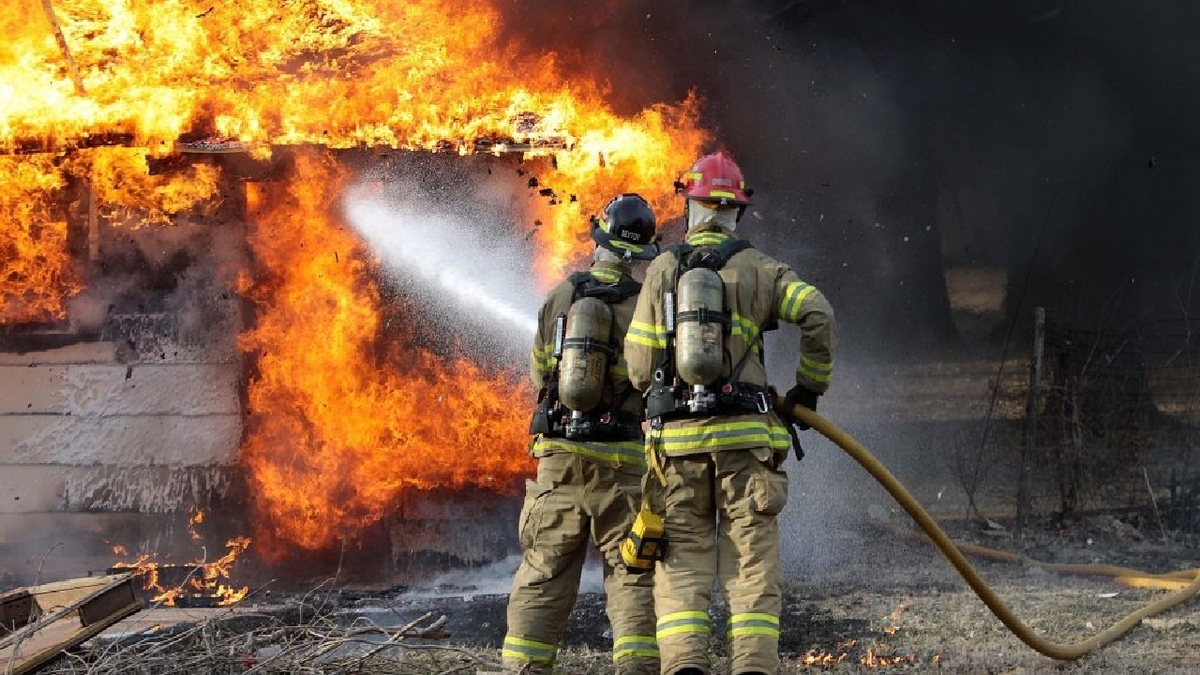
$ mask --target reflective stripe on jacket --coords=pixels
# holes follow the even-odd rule
[[[566,314],[571,304],[575,287],[569,281],[564,281],[550,291],[538,313],[538,326],[531,353],[530,374],[534,386],[539,389],[547,386],[557,362],[553,355],[555,322],[559,315]],[[631,296],[610,305],[613,313],[613,335],[618,362],[609,365],[603,398],[600,405],[607,408],[615,400],[625,399],[619,410],[641,418],[641,393],[632,390],[628,377],[628,370],[623,352],[623,341],[635,308],[637,296]],[[572,452],[606,464],[645,467],[644,441],[639,440],[604,442],[583,441],[537,435],[531,443],[531,452],[537,458],[556,452]],[[631,279],[628,266],[620,264],[596,262],[589,271],[592,277],[603,283],[614,284],[624,279]]]
[[[827,390],[832,376],[837,333],[832,308],[820,290],[800,279],[788,266],[751,247],[733,255],[719,273],[724,283],[725,311],[731,315],[731,327],[724,344],[729,355],[722,376],[727,378],[749,349],[754,352],[745,360],[738,381],[764,387],[769,385],[761,359],[763,330],[776,326],[780,321],[796,324],[800,329],[800,351],[796,369],[796,383],[820,394]],[[785,453],[790,445],[786,429],[772,411],[765,414],[746,414],[668,420],[661,430],[651,432],[652,449],[671,455],[693,454],[717,450],[767,447]],[[678,263],[675,253],[669,250],[659,255],[649,266],[625,343],[625,355],[632,385],[643,392],[649,388],[658,356],[668,345],[663,310],[663,292],[673,286]],[[716,244],[735,235],[719,227],[690,232],[685,241],[695,246]]]

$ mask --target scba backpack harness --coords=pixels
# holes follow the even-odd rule
[[[634,390],[629,387],[620,398],[614,397],[613,384],[607,376],[608,370],[618,359],[611,305],[640,293],[641,283],[624,277],[615,284],[603,283],[585,271],[572,274],[567,280],[573,285],[572,301],[567,313],[556,317],[553,352],[555,363],[547,386],[541,390],[529,433],[554,438],[599,441],[628,441],[642,439],[640,416],[620,409]],[[602,405],[605,393],[609,394],[610,405]]]
[[[726,378],[720,377],[729,358],[724,343],[732,328],[731,316],[724,308],[724,283],[718,273],[736,253],[753,246],[746,240],[729,238],[716,245],[695,246],[682,243],[670,248],[678,260],[673,287],[664,292],[664,311],[667,345],[656,362],[647,399],[646,418],[654,420],[730,414],[765,413],[771,408],[768,388],[737,381],[753,349],[749,348]]]

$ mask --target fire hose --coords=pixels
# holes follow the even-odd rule
[[[1167,587],[1180,589],[1167,596],[1131,612],[1108,628],[1087,639],[1071,644],[1056,643],[1043,638],[1022,622],[982,579],[961,551],[967,545],[958,546],[889,470],[863,446],[844,431],[808,408],[796,405],[793,410],[794,419],[807,424],[844,450],[881,484],[917,523],[993,614],[1019,639],[1037,652],[1054,659],[1067,660],[1077,659],[1120,638],[1144,619],[1180,605],[1200,594],[1200,570],[1190,570],[1163,575],[1145,575],[1133,570],[1112,566],[1068,565],[1040,564],[1051,571],[1109,574],[1134,585]],[[991,554],[993,550],[975,546],[978,553]],[[1022,560],[1017,554],[1004,554],[1014,561]]]

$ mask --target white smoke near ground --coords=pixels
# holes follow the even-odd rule
[[[468,198],[450,206],[434,202],[412,182],[401,179],[387,184],[386,194],[354,186],[346,192],[343,202],[346,218],[378,257],[389,280],[399,288],[427,299],[422,305],[423,318],[452,329],[457,338],[473,350],[503,361],[525,356],[535,334],[537,311],[542,294],[536,286],[530,268],[534,253],[515,227],[502,227],[509,215],[502,205]],[[488,195],[488,191],[463,191],[475,199]]]
[[[428,583],[404,593],[410,597],[467,597],[479,595],[507,595],[510,591],[514,576],[522,558],[521,554],[515,554],[483,566],[451,570],[433,579]],[[579,593],[603,593],[602,569],[598,561],[590,559],[582,570]]]

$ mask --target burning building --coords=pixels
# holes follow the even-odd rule
[[[1196,44],[1176,10],[1129,13],[1121,3],[886,3],[873,0],[732,3],[437,0],[343,3],[327,0],[218,6],[181,0],[7,0],[0,67],[0,584],[136,561],[146,552],[186,565],[220,558],[236,536],[252,540],[239,560],[323,575],[356,555],[369,578],[394,580],[422,558],[484,560],[507,547],[525,459],[522,304],[588,248],[580,224],[615,191],[637,190],[670,215],[669,185],[699,151],[720,142],[738,154],[757,191],[746,234],[831,295],[845,329],[839,381],[822,407],[844,420],[889,420],[887,429],[851,428],[874,449],[930,473],[930,446],[958,436],[918,418],[951,416],[977,440],[980,412],[1001,370],[980,353],[1026,353],[1007,340],[1032,328],[1031,308],[1044,305],[1050,318],[1089,327],[1195,314],[1196,204],[1192,74]],[[768,362],[790,366],[791,348],[768,344]],[[1174,373],[1189,332],[1162,352]],[[896,376],[895,359],[915,364],[912,377]],[[808,524],[821,504],[797,504]],[[962,405],[946,405],[949,390],[963,391]],[[957,480],[950,461],[939,480]]]
[[[434,204],[475,204],[458,222],[474,221],[483,234],[466,242],[521,260],[502,260],[536,290],[587,252],[585,218],[614,193],[633,189],[664,206],[675,174],[710,139],[699,123],[696,97],[619,114],[607,102],[604,82],[562,73],[554,57],[502,32],[500,13],[485,1],[243,3],[225,6],[187,2],[9,2],[0,65],[0,248],[4,253],[0,290],[0,553],[16,582],[154,556],[163,563],[209,563],[234,549],[277,577],[290,568],[299,580],[347,569],[372,582],[400,582],[423,559],[470,563],[493,559],[509,551],[521,480],[533,466],[524,449],[530,393],[510,329],[483,345],[474,336],[480,313],[449,301],[448,282],[409,263],[420,242],[445,230],[446,215],[412,207],[403,191],[420,189]],[[411,230],[389,221],[381,241],[363,234],[403,207]],[[485,264],[473,282],[485,288],[497,278]]]

